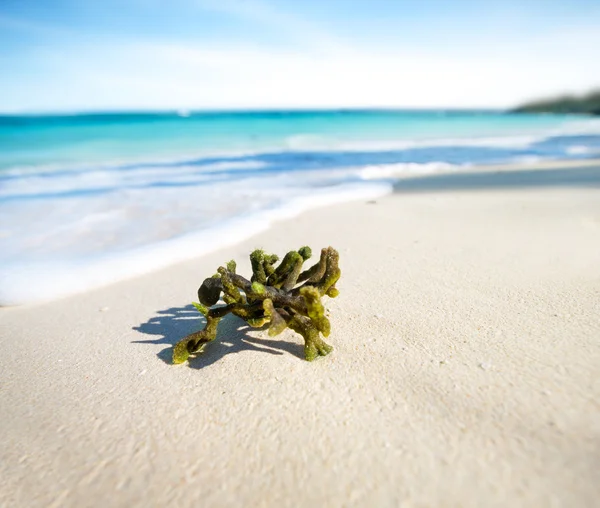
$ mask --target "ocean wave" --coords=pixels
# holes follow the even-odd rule
[[[549,136],[568,136],[591,135],[600,135],[600,118],[594,117],[583,117],[579,116],[574,119],[573,118],[559,127],[553,128],[549,130]]]
[[[266,164],[260,161],[235,160],[210,163],[203,165],[166,165],[154,164],[150,166],[141,165],[134,167],[102,167],[88,170],[44,172],[40,173],[28,172],[17,178],[1,178],[0,199],[20,199],[38,197],[47,197],[70,196],[88,193],[116,191],[128,188],[142,188],[161,185],[168,186],[196,185],[205,182],[218,180],[214,177],[215,173],[226,174],[230,172],[256,171],[264,168]]]
[[[176,156],[152,153],[152,146],[148,151],[151,155],[140,154],[128,157],[111,158],[109,153],[98,153],[98,157],[102,156],[104,160],[89,161],[41,162],[37,164],[10,164],[7,154],[0,158],[0,179],[19,178],[26,175],[51,176],[59,172],[70,173],[115,169],[128,170],[140,167],[190,165],[207,165],[207,170],[211,170],[210,163],[215,164],[214,169],[220,169],[218,165],[223,164],[223,169],[228,169],[228,165],[240,164],[240,169],[245,169],[245,164],[255,164],[257,159],[266,154],[298,154],[319,152],[326,153],[371,153],[397,151],[421,150],[441,148],[482,148],[516,150],[524,150],[543,144],[558,142],[581,136],[600,136],[600,120],[593,118],[569,118],[561,122],[559,126],[531,129],[529,133],[525,127],[515,128],[518,132],[508,132],[491,135],[431,136],[383,135],[377,139],[358,138],[354,135],[337,138],[335,134],[329,133],[307,132],[296,133],[243,148],[219,149],[207,147],[201,149],[190,147],[186,150],[179,149]],[[53,153],[47,156],[52,159]]]
[[[527,148],[533,144],[547,139],[547,135],[525,135],[521,136],[472,137],[456,138],[445,138],[394,140],[384,140],[341,142],[326,147],[331,150],[340,150],[352,152],[370,151],[374,152],[418,149],[452,147],[479,147],[502,148]]]
[[[556,138],[595,135],[600,136],[600,120],[593,118],[571,120],[558,127],[554,127],[531,133],[487,135],[483,136],[441,137],[406,138],[392,139],[388,138],[367,140],[362,139],[332,140],[324,136],[318,136],[310,133],[298,134],[286,138],[286,145],[294,150],[303,151],[313,151],[317,150],[358,152],[365,151],[387,151],[445,147],[482,147],[516,149],[521,149]]]
[[[390,193],[393,188],[388,184],[363,183],[342,185],[320,189],[314,189],[278,205],[221,221],[214,225],[169,239],[130,249],[100,255],[60,258],[53,260],[24,260],[20,258],[0,264],[0,305],[6,306],[33,303],[68,296],[154,271],[177,262],[185,261],[240,242],[266,230],[274,222],[294,217],[309,209],[360,199],[371,199]]]
[[[571,145],[566,148],[566,153],[570,155],[579,155],[590,156],[600,154],[600,146],[596,147],[592,147],[584,145]]]
[[[361,178],[386,178],[412,171],[421,172],[458,168],[470,165],[528,163],[551,159],[591,157],[600,150],[600,136],[587,135],[555,137],[538,137],[534,144],[532,137],[489,138],[464,140],[463,146],[454,139],[437,140],[436,146],[411,142],[412,148],[406,142],[392,151],[388,145],[361,151],[356,147],[352,150],[322,151],[293,151],[261,152],[250,155],[200,158],[183,162],[178,159],[170,162],[159,161],[150,163],[119,166],[101,166],[90,169],[34,172],[28,171],[19,175],[0,175],[0,200],[47,199],[102,193],[119,192],[126,189],[146,189],[156,187],[176,187],[201,186],[216,182],[233,182],[241,178],[266,177],[272,178],[289,173],[321,173],[325,179],[326,172],[339,171],[353,172],[357,168],[364,168]]]
[[[294,216],[307,209],[353,199],[368,199],[390,191],[393,179],[409,176],[461,171],[470,166],[513,163],[530,164],[561,158],[582,159],[600,153],[600,121],[581,119],[551,120],[552,128],[526,129],[519,126],[500,135],[492,131],[501,116],[495,115],[480,136],[448,136],[459,131],[449,124],[444,136],[396,136],[373,129],[369,138],[353,139],[352,128],[345,131],[346,118],[333,125],[320,126],[321,134],[299,128],[285,130],[272,140],[257,136],[253,149],[208,150],[182,143],[184,150],[174,157],[158,156],[148,141],[148,156],[89,163],[16,166],[0,171],[0,305],[24,303],[64,296],[141,274],[233,244],[266,229],[272,222]],[[364,129],[356,117],[354,127]],[[234,138],[230,146],[238,146]]]

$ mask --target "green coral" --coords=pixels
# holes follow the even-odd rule
[[[311,248],[305,247],[287,253],[279,265],[275,267],[279,257],[257,250],[251,253],[250,258],[253,273],[249,281],[236,272],[236,264],[233,260],[218,268],[218,274],[204,280],[198,291],[199,303],[192,304],[206,317],[205,329],[188,335],[173,347],[173,364],[183,363],[193,354],[201,353],[207,343],[216,339],[218,324],[223,317],[231,313],[243,319],[252,327],[269,326],[268,335],[274,336],[289,328],[301,335],[305,342],[305,358],[309,361],[328,354],[333,350],[320,336],[329,337],[330,323],[321,300],[323,296],[335,297],[340,293],[335,286],[341,275],[338,252],[331,247],[322,249],[319,262],[302,272],[303,263],[312,256]],[[215,306],[221,297],[225,305]]]

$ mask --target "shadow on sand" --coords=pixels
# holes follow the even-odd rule
[[[248,326],[243,320],[232,315],[227,315],[220,323],[216,340],[207,345],[203,353],[190,359],[188,363],[191,368],[200,369],[211,365],[227,355],[247,351],[255,351],[275,355],[291,354],[301,359],[305,358],[302,344],[268,338],[265,331],[265,339],[259,339],[248,334],[252,330],[258,330]],[[132,341],[133,343],[150,344],[164,344],[169,345],[157,354],[158,358],[167,363],[171,364],[172,346],[187,335],[203,328],[205,320],[191,304],[184,307],[175,307],[158,311],[156,316],[141,324],[133,329],[144,334],[156,336],[155,339]]]

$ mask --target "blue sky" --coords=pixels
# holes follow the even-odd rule
[[[330,107],[506,107],[531,98],[565,92],[582,92],[600,85],[600,1],[596,0],[545,1],[539,0],[472,1],[410,0],[128,0],[0,0],[0,111],[12,113],[93,110]]]

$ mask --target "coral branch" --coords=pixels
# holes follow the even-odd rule
[[[193,304],[207,320],[203,330],[190,334],[175,345],[173,351],[173,363],[184,363],[190,355],[202,352],[207,343],[216,339],[218,323],[226,315],[231,313],[243,319],[252,327],[260,327],[269,324],[269,335],[274,336],[289,328],[302,335],[305,341],[305,358],[310,361],[332,352],[332,347],[323,341],[321,334],[326,338],[330,333],[330,323],[321,300],[323,296],[335,297],[340,293],[335,286],[341,275],[338,252],[331,247],[322,249],[319,262],[302,272],[303,263],[313,255],[308,246],[286,254],[280,264],[274,267],[279,258],[259,250],[252,251],[250,258],[253,273],[250,280],[236,273],[236,264],[233,260],[218,268],[218,274],[204,280],[198,291],[199,303]],[[213,307],[221,298],[226,305],[218,307]]]

